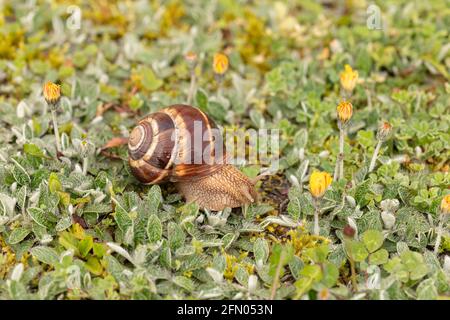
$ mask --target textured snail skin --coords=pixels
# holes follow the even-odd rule
[[[173,132],[177,129],[192,131],[194,121],[201,121],[204,126],[203,136],[209,137],[202,142],[202,152],[207,147],[214,150],[214,139],[211,128],[215,128],[214,122],[204,113],[199,109],[186,105],[174,105],[147,116],[139,122],[130,135],[128,147],[130,168],[134,176],[141,182],[147,184],[155,184],[169,181],[174,182],[179,192],[183,195],[187,202],[196,202],[200,208],[216,211],[221,211],[227,207],[234,208],[257,201],[257,194],[252,181],[232,165],[212,162],[197,164],[184,164],[182,160],[188,156],[194,157],[194,151],[183,147],[187,145],[185,136],[180,134],[175,140],[171,139]],[[211,159],[215,159],[213,150],[211,154]]]
[[[199,207],[215,211],[221,211],[227,207],[233,208],[242,206],[257,201],[257,195],[252,181],[232,165],[222,165],[219,169],[211,175],[191,182],[182,182],[176,183],[176,187],[185,198],[187,202],[196,202]]]

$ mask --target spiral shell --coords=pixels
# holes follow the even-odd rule
[[[142,119],[130,134],[128,143],[129,161],[132,172],[139,181],[148,184],[153,184],[168,181],[182,181],[199,179],[211,174],[219,169],[221,164],[226,157],[222,138],[219,134],[213,121],[199,109],[186,105],[173,105],[149,115]]]

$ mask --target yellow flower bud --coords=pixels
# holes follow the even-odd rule
[[[345,90],[349,92],[353,91],[354,88],[358,79],[358,72],[353,70],[351,66],[347,64],[344,69],[345,70],[340,73],[340,81],[341,85],[344,89]]]
[[[444,196],[441,202],[441,203],[440,207],[442,214],[450,214],[450,194]]]
[[[323,196],[327,189],[330,185],[332,181],[332,178],[329,173],[325,172],[314,171],[311,175],[310,178],[309,185],[311,194],[315,197],[318,198]]]
[[[223,75],[228,69],[229,64],[228,59],[229,58],[225,55],[220,53],[216,53],[214,56],[213,63],[213,69],[215,73],[219,75]]]
[[[351,103],[347,101],[343,100],[344,101],[341,101],[337,107],[337,114],[339,119],[342,123],[346,123],[352,116],[353,111],[353,107]]]
[[[46,82],[43,88],[43,94],[45,99],[47,103],[51,105],[55,105],[59,100],[61,95],[60,88],[60,86],[51,82]]]

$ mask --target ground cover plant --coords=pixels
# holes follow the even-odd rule
[[[447,1],[277,1],[105,1],[53,1],[2,1],[0,16],[0,299],[448,299],[450,295],[450,234],[447,220],[450,213],[449,169],[450,77],[449,9]],[[280,129],[279,168],[258,181],[259,203],[215,213],[201,209],[194,203],[186,203],[171,184],[144,186],[130,173],[126,143],[129,132],[142,116],[176,103],[189,103],[208,113],[224,130]],[[264,169],[261,164],[242,164],[239,168],[252,179]]]

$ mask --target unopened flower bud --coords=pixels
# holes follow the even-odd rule
[[[229,64],[228,57],[225,55],[220,53],[216,53],[214,56],[213,63],[213,68],[214,72],[218,75],[223,75],[228,69]]]
[[[351,103],[347,101],[343,100],[344,101],[341,101],[337,107],[337,113],[338,117],[342,124],[343,123],[347,123],[350,119],[352,116],[353,111],[353,107]]]
[[[343,232],[343,233],[346,237],[350,238],[353,238],[356,232],[357,231],[348,224],[344,227]]]
[[[389,123],[385,121],[379,127],[377,134],[377,139],[380,140],[384,140],[388,137],[392,130],[392,125]]]
[[[195,68],[198,62],[198,57],[196,53],[191,51],[187,52],[184,57],[188,65],[191,70]]]
[[[450,194],[444,196],[441,202],[441,203],[440,207],[442,214],[450,214]]]
[[[311,194],[316,198],[318,198],[322,197],[330,185],[332,181],[332,178],[329,173],[325,172],[314,171],[311,175],[309,185]]]
[[[57,104],[61,96],[60,86],[54,83],[50,82],[46,82],[43,88],[43,94],[46,101],[49,105],[54,106]]]

